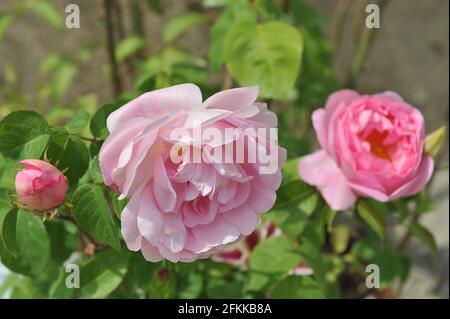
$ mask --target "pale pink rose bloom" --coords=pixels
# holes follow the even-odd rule
[[[57,168],[45,161],[33,159],[20,161],[19,164],[25,167],[25,168],[17,173],[15,181],[16,192],[21,203],[35,210],[48,210],[59,206],[63,203],[68,187],[66,179],[62,173]]]
[[[215,261],[238,266],[243,270],[247,270],[248,268],[249,259],[250,255],[256,246],[263,241],[271,237],[274,237],[282,235],[282,230],[272,223],[270,222],[259,226],[255,231],[244,239],[244,240],[226,247],[221,251],[214,255],[213,258]],[[289,275],[302,276],[306,276],[313,275],[314,273],[313,269],[309,267],[306,263],[303,262],[288,272]]]
[[[107,124],[110,134],[101,149],[99,159],[105,183],[125,196],[130,197],[130,201],[121,215],[122,233],[128,248],[133,251],[140,250],[147,260],[155,262],[164,258],[174,262],[180,261],[187,262],[206,257],[243,236],[249,235],[256,227],[260,214],[269,210],[274,204],[277,190],[281,182],[280,168],[285,161],[285,150],[272,141],[247,136],[242,132],[237,136],[230,137],[221,143],[195,138],[193,131],[201,125],[201,131],[212,127],[222,131],[226,128],[262,128],[266,130],[277,127],[277,119],[274,113],[268,111],[266,105],[256,102],[258,87],[239,88],[223,91],[202,102],[202,96],[198,87],[192,84],[183,84],[146,93],[129,102],[108,117]],[[261,174],[259,169],[262,165],[258,159],[254,164],[246,160],[242,163],[224,163],[209,152],[204,152],[210,162],[193,163],[185,154],[185,149],[173,147],[182,143],[192,149],[193,143],[203,152],[206,148],[215,149],[240,142],[245,144],[245,159],[249,150],[258,146],[279,156],[274,174]],[[184,135],[175,140],[171,136],[172,130],[186,128]],[[182,162],[176,164],[170,157],[177,152]]]
[[[434,165],[433,158],[423,153],[423,142],[425,135],[424,120],[421,112],[406,102],[395,92],[385,92],[373,95],[360,95],[352,90],[341,90],[328,97],[325,108],[316,110],[312,116],[313,125],[322,149],[310,155],[303,157],[299,162],[299,170],[300,178],[319,189],[327,203],[335,210],[345,210],[352,206],[358,196],[365,196],[384,202],[416,194],[426,185],[432,176]]]

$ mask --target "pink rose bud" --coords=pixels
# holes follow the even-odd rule
[[[55,208],[62,204],[63,201],[68,188],[66,179],[62,173],[55,167],[49,163],[41,160],[30,159],[19,162],[25,169],[21,170],[16,176],[15,184],[17,193],[21,203],[35,210],[45,210]]]
[[[373,95],[362,95],[350,90],[344,90],[333,93],[328,99],[324,108],[316,110],[311,118],[322,149],[299,160],[299,176],[306,182],[317,187],[329,205],[335,210],[345,210],[352,206],[358,196],[364,196],[384,202],[416,194],[425,187],[432,175],[434,166],[433,159],[424,151],[425,125],[421,112],[406,102],[395,92],[385,92]]]

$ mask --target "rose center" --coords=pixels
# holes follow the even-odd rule
[[[377,130],[372,130],[364,139],[365,141],[370,144],[371,149],[370,152],[375,156],[382,159],[390,161],[392,159],[387,146],[385,144],[385,140],[388,136],[388,132],[386,131],[380,132]]]

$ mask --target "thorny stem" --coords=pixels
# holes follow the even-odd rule
[[[77,227],[84,237],[86,237],[93,245],[104,248],[109,247],[109,245],[103,244],[96,241],[90,234],[83,230],[80,226],[72,216],[71,207],[67,206],[68,208],[69,213],[68,215],[64,215],[56,214],[50,219],[54,219],[69,222],[73,224]],[[41,217],[46,218],[48,214],[49,213],[45,211],[31,210],[32,213],[36,215]]]

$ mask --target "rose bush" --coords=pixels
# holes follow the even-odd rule
[[[345,35],[346,43],[330,42],[323,32],[327,19],[305,1],[246,0],[208,1],[150,1],[83,1],[80,31],[68,29],[63,24],[76,25],[76,2],[64,7],[57,0],[1,1],[0,18],[0,298],[268,298],[363,298],[373,293],[386,297],[407,281],[413,260],[404,248],[413,237],[435,252],[440,248],[420,218],[436,208],[428,183],[445,141],[445,127],[426,136],[422,114],[392,91],[367,96],[341,88],[359,86],[358,74],[365,69],[366,52],[377,30],[365,27],[363,6],[352,0],[335,9],[352,8],[342,19],[352,19],[354,37]],[[336,77],[333,59],[355,48],[347,73]],[[378,265],[380,290],[367,288],[367,265]],[[49,37],[53,39],[42,54],[33,54],[34,40]],[[405,33],[400,36],[415,37],[406,50],[413,53],[419,36]],[[322,149],[313,154],[314,129]],[[334,28],[333,40],[341,39],[340,28]],[[406,88],[404,97],[415,98]],[[85,28],[104,32],[86,33]],[[423,107],[436,99],[425,99]],[[348,78],[348,83],[340,83],[339,78]],[[348,38],[356,41],[347,47]]]

